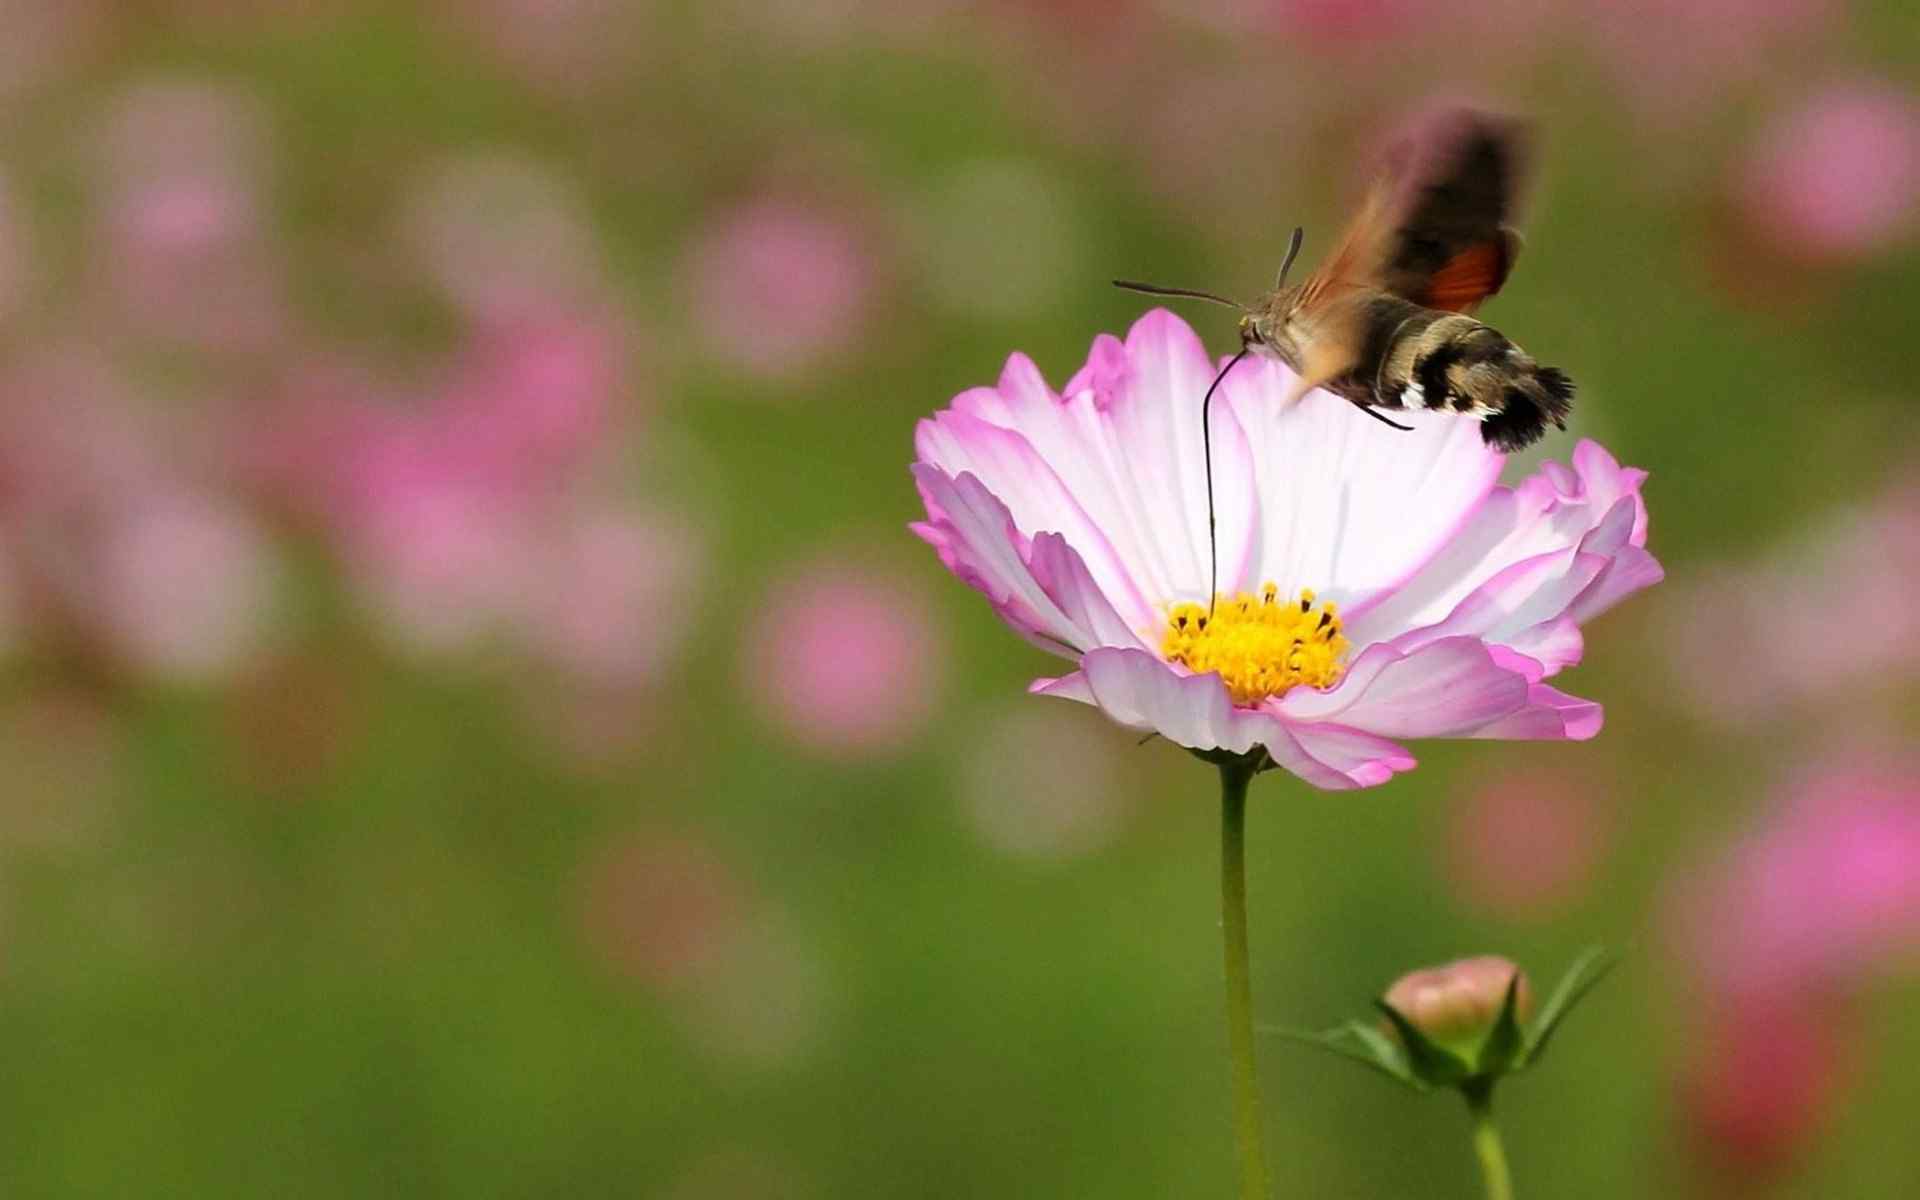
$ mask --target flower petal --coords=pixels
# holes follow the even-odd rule
[[[1134,627],[1146,633],[1159,623],[1156,611],[1099,525],[1088,516],[1050,463],[1020,434],[958,410],[947,410],[920,424],[915,439],[923,462],[935,463],[950,476],[972,474],[1005,506],[1018,531],[1029,537],[1044,531],[1060,533],[1086,560],[1093,578]]]
[[[1028,552],[1004,505],[971,474],[952,479],[936,467],[915,463],[912,469],[931,519],[911,526],[914,532],[932,545],[950,571],[985,595],[1003,620],[1029,641],[1045,650],[1070,656],[1095,644],[1090,633],[1075,626],[1034,577],[1027,561]]]
[[[1241,754],[1263,745],[1276,763],[1315,786],[1332,790],[1375,786],[1416,762],[1404,749],[1376,735],[1335,724],[1289,725],[1267,711],[1234,707],[1217,676],[1184,675],[1146,651],[1105,648],[1084,655],[1080,671],[1055,680],[1036,680],[1030,690],[1096,705],[1123,726],[1156,733],[1180,745],[1199,750],[1222,749]]]
[[[1098,707],[1119,723],[1130,728],[1153,731],[1180,745],[1195,749],[1223,749],[1243,754],[1260,744],[1274,722],[1267,716],[1248,710],[1235,709],[1217,675],[1184,675],[1153,655],[1137,650],[1099,649],[1082,656],[1081,671]]]
[[[1522,740],[1587,740],[1597,735],[1602,726],[1604,715],[1601,705],[1559,691],[1547,685],[1535,684],[1529,688],[1527,702],[1523,708],[1466,736],[1485,739]]]
[[[1269,753],[1280,766],[1313,785],[1332,791],[1376,786],[1417,765],[1417,760],[1400,746],[1388,740],[1354,729],[1332,724],[1305,726],[1283,726],[1284,737],[1272,738],[1266,743]]]
[[[1529,683],[1525,675],[1498,660],[1477,638],[1455,636],[1407,652],[1383,643],[1364,651],[1338,686],[1325,692],[1298,687],[1269,706],[1292,727],[1329,721],[1389,737],[1466,736],[1526,705]]]
[[[1319,390],[1288,407],[1283,403],[1296,377],[1281,363],[1262,357],[1249,360],[1228,375],[1221,389],[1252,447],[1263,525],[1258,560],[1239,582],[1248,589],[1270,579],[1287,592],[1306,587],[1349,607],[1400,585],[1445,546],[1492,489],[1503,460],[1481,440],[1479,421],[1455,414],[1419,412],[1395,415],[1414,431],[1397,431],[1356,411],[1349,402]]]
[[[1134,325],[1124,344],[1105,335],[1094,343],[1087,364],[1057,397],[1023,355],[1010,359],[996,389],[972,389],[919,428],[915,443],[920,459],[954,475],[972,472],[1006,503],[1018,528],[1027,535],[1056,530],[1083,554],[1094,577],[1137,629],[1141,607],[1206,596],[1208,507],[1199,409],[1212,372],[1205,350],[1190,328],[1171,313],[1155,309]],[[1219,521],[1222,577],[1234,577],[1250,559],[1258,530],[1252,464],[1239,424],[1223,404],[1212,412],[1214,495]]]
[[[1089,705],[1097,705],[1097,700],[1092,691],[1083,672],[1076,671],[1057,678],[1038,678],[1030,682],[1028,689],[1030,694],[1070,699]]]
[[[1004,505],[970,474],[952,480],[936,468],[916,463],[913,469],[931,519],[911,527],[934,547],[944,562],[961,579],[984,593],[1005,621],[1045,650],[1071,654],[1100,645],[1145,646],[1096,581],[1082,557],[1059,534],[1043,533],[1027,543],[1013,527]]]
[[[1661,577],[1658,563],[1643,549],[1647,522],[1639,487],[1645,472],[1622,468],[1597,445],[1585,441],[1575,450],[1573,470],[1551,461],[1516,489],[1496,488],[1457,537],[1413,578],[1376,602],[1350,608],[1345,617],[1348,636],[1359,646],[1392,639],[1404,650],[1441,637],[1469,634],[1494,642],[1540,649],[1551,642],[1563,653],[1578,648],[1554,625],[1563,618],[1586,619]],[[1542,658],[1550,673],[1575,659]]]
[[[1034,538],[1028,565],[1035,581],[1085,639],[1083,644],[1093,646],[1146,647],[1147,643],[1121,615],[1095,580],[1084,560],[1059,533],[1041,533]]]

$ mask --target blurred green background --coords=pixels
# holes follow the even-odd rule
[[[1335,1024],[1404,971],[1473,952],[1506,953],[1548,980],[1591,940],[1635,947],[1541,1069],[1503,1094],[1522,1196],[1920,1195],[1920,1021],[1920,760],[1920,512],[1915,315],[1920,305],[1920,24],[1907,0],[1435,3],[1424,0],[850,2],[0,0],[0,1100],[0,1189],[10,1196],[631,1195],[681,1200],[895,1196],[1223,1196],[1231,1189],[1211,773],[1023,686],[1055,671],[909,537],[911,426],[1025,350],[1056,385],[1143,308],[1113,275],[1250,294],[1267,283],[1295,222],[1323,249],[1384,133],[1421,103],[1467,97],[1534,116],[1542,148],[1527,254],[1488,319],[1582,382],[1575,427],[1651,473],[1652,544],[1670,578],[1597,624],[1569,687],[1608,706],[1605,733],[1582,745],[1421,744],[1421,769],[1377,791],[1330,796],[1275,775],[1255,783],[1250,839],[1256,1014],[1268,1023]],[[1354,1068],[1273,1041],[1262,1061],[1281,1196],[1478,1195],[1457,1104],[1414,1101]],[[1230,313],[1188,314],[1214,348],[1233,345]],[[1759,984],[1707,951],[1766,960]]]

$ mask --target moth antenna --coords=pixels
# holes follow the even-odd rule
[[[1292,230],[1288,251],[1278,272],[1274,290],[1278,291],[1284,287],[1291,267],[1294,263],[1303,245],[1304,232],[1302,227],[1297,226]]]
[[[1210,567],[1208,616],[1211,621],[1218,593],[1216,515],[1211,462],[1210,423],[1209,416],[1210,404],[1217,389],[1229,371],[1251,352],[1251,346],[1244,346],[1218,372],[1203,397],[1202,411],[1203,433],[1203,451],[1208,508]]]
[[[1121,289],[1151,295],[1181,297],[1204,300],[1245,311],[1245,306],[1239,303],[1210,292],[1202,290],[1160,286],[1134,281],[1117,279],[1112,281],[1113,285]]]

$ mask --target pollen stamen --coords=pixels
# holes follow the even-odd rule
[[[1344,672],[1344,656],[1349,647],[1334,602],[1316,605],[1313,591],[1301,590],[1297,603],[1280,601],[1277,586],[1269,581],[1257,596],[1247,593],[1215,595],[1210,621],[1207,606],[1185,603],[1171,607],[1162,650],[1164,657],[1199,674],[1219,673],[1235,705],[1251,706],[1303,684],[1321,689],[1336,683]]]

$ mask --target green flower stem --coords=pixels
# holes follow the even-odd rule
[[[1242,761],[1220,763],[1222,790],[1222,902],[1229,1052],[1231,1065],[1235,1133],[1240,1163],[1242,1200],[1268,1200],[1271,1193],[1263,1138],[1263,1122],[1256,1067],[1247,932],[1244,837],[1246,797],[1254,769]]]
[[[1473,1123],[1472,1139],[1481,1168],[1488,1200],[1514,1200],[1510,1173],[1502,1140],[1492,1109],[1490,1082],[1480,1085],[1466,1087],[1465,1092]]]

